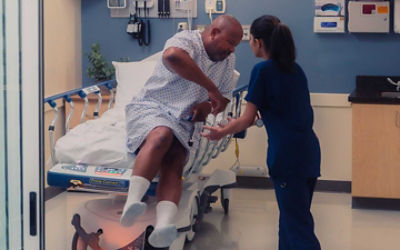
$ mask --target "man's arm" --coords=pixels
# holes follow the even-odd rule
[[[167,69],[178,74],[178,75],[187,80],[194,82],[199,85],[205,88],[208,92],[209,97],[212,105],[213,110],[213,114],[215,115],[224,110],[226,106],[229,102],[229,99],[223,97],[214,83],[206,76],[187,52],[182,49],[175,47],[170,47],[164,51],[162,58],[163,63]]]

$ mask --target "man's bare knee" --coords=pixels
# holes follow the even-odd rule
[[[163,160],[163,165],[168,166],[175,166],[179,168],[179,167],[183,167],[186,157],[186,149],[181,145],[177,139],[173,139],[175,140],[170,149],[165,156]]]
[[[156,127],[156,128],[152,130],[149,134],[146,139],[146,144],[148,143],[149,145],[155,149],[159,149],[161,148],[165,149],[170,147],[173,141],[174,137],[173,133],[171,129],[167,127]]]

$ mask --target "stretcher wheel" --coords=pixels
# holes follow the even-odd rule
[[[193,201],[192,203],[191,210],[190,218],[191,222],[191,227],[190,231],[187,232],[186,237],[186,241],[190,242],[193,241],[193,240],[198,229],[199,222],[198,218],[199,208],[199,202],[197,196]]]
[[[221,188],[221,204],[223,208],[225,216],[226,215],[229,213],[229,199],[230,189],[226,188]]]
[[[223,210],[224,208],[224,213],[226,216],[229,212],[229,199],[223,199],[222,201],[221,199]]]

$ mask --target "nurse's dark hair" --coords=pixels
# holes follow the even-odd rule
[[[281,69],[285,71],[293,71],[296,57],[296,51],[293,38],[290,29],[277,18],[278,17],[268,15],[264,15],[254,20],[250,28],[250,32],[252,36],[256,39],[262,40],[264,45],[264,49],[269,53],[271,59],[275,61],[279,67]]]

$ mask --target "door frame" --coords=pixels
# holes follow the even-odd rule
[[[20,0],[21,8],[20,10],[21,30],[21,123],[22,143],[21,148],[22,156],[23,218],[23,245],[25,250],[30,250],[45,249],[44,240],[44,169],[43,150],[44,146],[42,133],[43,129],[43,46],[43,0]]]

